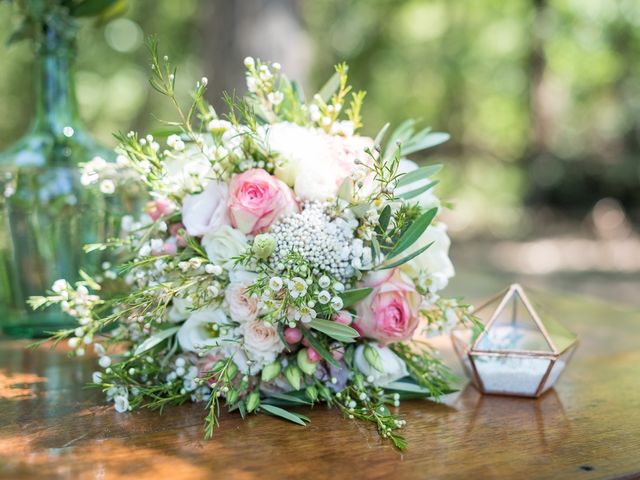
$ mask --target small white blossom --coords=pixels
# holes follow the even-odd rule
[[[331,300],[331,304],[334,309],[336,310],[340,310],[343,308],[344,304],[342,298],[338,296],[334,296]]]
[[[269,279],[269,287],[272,291],[277,292],[283,287],[283,280],[279,277],[276,276]]]
[[[127,396],[121,395],[119,395],[114,397],[114,402],[116,411],[120,413],[123,413],[129,410],[129,401]]]
[[[319,292],[317,297],[319,302],[322,304],[327,304],[331,299],[331,295],[327,290],[323,290]]]
[[[292,280],[288,281],[287,286],[289,290],[291,297],[296,298],[300,297],[305,295],[307,291],[307,285],[304,279],[295,276]]]
[[[111,364],[111,359],[110,357],[105,355],[100,358],[98,364],[99,362],[100,367],[107,369]]]

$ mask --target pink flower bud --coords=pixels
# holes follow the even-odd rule
[[[284,336],[287,343],[292,344],[299,343],[302,338],[302,333],[300,329],[296,327],[288,327],[284,329]]]
[[[338,323],[345,325],[350,325],[352,322],[352,315],[346,310],[342,310],[332,315],[332,320]]]
[[[169,255],[173,255],[177,253],[177,246],[175,241],[171,241],[171,239],[170,239],[164,243],[163,247],[163,251],[164,253]]]
[[[317,362],[321,360],[321,357],[316,350],[311,347],[309,347],[306,352],[307,357],[309,361],[313,362]]]

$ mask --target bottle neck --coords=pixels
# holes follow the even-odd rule
[[[57,137],[63,136],[68,137],[73,134],[71,129],[76,130],[80,124],[74,86],[73,71],[73,64],[75,53],[75,47],[69,33],[45,25],[42,42],[36,56],[36,118],[34,128],[39,131],[50,133]]]

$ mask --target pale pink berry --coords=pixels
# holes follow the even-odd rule
[[[288,327],[284,329],[284,336],[287,343],[292,344],[299,343],[302,338],[302,332],[299,328],[295,327]]]
[[[316,350],[311,347],[309,347],[306,352],[307,357],[309,361],[313,362],[317,362],[321,360],[321,357]]]
[[[337,323],[338,323],[346,325],[350,325],[352,322],[352,315],[346,310],[342,310],[332,315],[332,319]]]

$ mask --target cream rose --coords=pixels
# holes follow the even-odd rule
[[[229,269],[233,268],[234,264],[232,258],[241,254],[249,247],[246,236],[240,231],[228,225],[224,225],[216,231],[203,236],[201,243],[207,254],[207,256],[211,262]]]
[[[227,210],[228,192],[228,188],[226,184],[216,181],[211,181],[200,194],[188,195],[184,198],[182,212],[182,221],[188,234],[192,236],[200,236],[215,232],[224,225],[229,225],[229,218]]]
[[[225,299],[231,319],[239,323],[256,320],[258,314],[258,298],[253,298],[247,294],[247,287],[254,283],[257,276],[254,272],[240,271],[234,271],[230,273],[230,282],[225,291]]]
[[[361,344],[356,349],[354,355],[354,362],[356,367],[367,377],[372,377],[374,385],[383,387],[390,383],[398,380],[408,375],[408,372],[404,361],[395,354],[392,350],[387,347],[383,347],[373,344],[369,344],[370,347],[376,350],[379,356],[384,372],[381,372],[369,364],[364,354],[366,345]]]
[[[254,320],[242,323],[239,329],[243,337],[243,344],[247,354],[250,359],[261,367],[274,361],[279,353],[283,351],[284,346],[280,339],[275,326],[266,323],[260,320]]]

